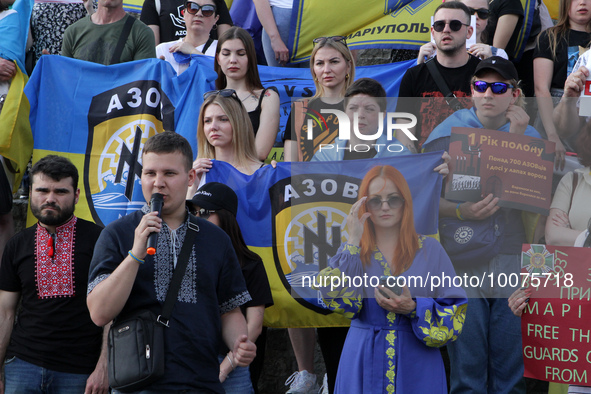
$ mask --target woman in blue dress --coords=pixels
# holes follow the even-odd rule
[[[371,169],[364,178],[360,187],[359,199],[352,207],[347,219],[348,238],[330,262],[330,266],[319,274],[318,281],[328,280],[328,286],[319,288],[329,309],[339,312],[352,319],[351,325],[342,354],[337,375],[336,393],[407,393],[412,392],[447,393],[444,365],[438,348],[456,339],[462,329],[466,308],[465,292],[459,287],[453,285],[454,269],[444,250],[436,240],[417,234],[414,226],[412,198],[407,182],[399,171],[390,166],[379,166]],[[381,276],[389,277],[390,286],[395,280],[402,292],[399,296],[389,288],[377,285]],[[331,289],[331,277],[351,279],[342,281],[343,286]],[[447,283],[436,283],[447,276]]]

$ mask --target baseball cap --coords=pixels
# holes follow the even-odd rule
[[[475,70],[474,75],[478,75],[482,71],[487,70],[491,70],[496,72],[502,76],[505,80],[519,79],[516,69],[512,62],[508,60],[498,56],[493,56],[479,62]]]
[[[192,199],[187,201],[188,204],[211,210],[225,209],[235,216],[237,215],[238,199],[234,191],[226,185],[218,182],[211,182],[203,185],[195,194]]]

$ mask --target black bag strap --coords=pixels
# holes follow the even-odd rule
[[[452,109],[454,112],[461,109],[465,108],[449,88],[445,80],[438,69],[433,58],[429,61],[426,64],[428,70],[436,83],[438,88],[444,96],[447,103]]]
[[[116,47],[113,54],[111,59],[110,64],[116,64],[120,62],[120,58],[125,44],[130,33],[132,27],[135,21],[135,18],[128,15],[124,25]]]
[[[204,54],[205,54],[208,49],[212,44],[214,40],[210,37],[204,45],[201,52]]]
[[[181,283],[185,273],[191,251],[193,247],[195,237],[199,231],[199,227],[195,216],[189,214],[189,218],[188,227],[184,242],[177,260],[177,264],[172,277],[164,304],[162,313],[158,316],[157,321],[167,327],[172,311],[175,302],[180,288]]]

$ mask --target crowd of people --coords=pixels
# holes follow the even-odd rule
[[[79,170],[69,159],[51,154],[36,161],[29,172],[29,203],[36,224],[13,236],[12,195],[20,181],[9,158],[0,157],[0,358],[5,363],[0,382],[0,394],[26,392],[109,393],[108,337],[111,324],[143,310],[160,314],[180,258],[188,256],[172,315],[165,326],[164,375],[134,392],[146,394],[170,392],[257,393],[265,352],[266,328],[262,326],[265,308],[275,304],[262,258],[247,247],[236,215],[243,203],[229,185],[212,181],[208,173],[218,160],[225,162],[249,177],[264,167],[280,130],[280,100],[277,90],[260,82],[255,41],[247,31],[234,25],[223,0],[145,0],[139,20],[125,13],[122,0],[75,1],[15,0],[27,6],[11,8],[13,0],[0,0],[0,32],[12,32],[0,41],[0,111],[16,75],[31,71],[44,53],[108,65],[156,57],[169,63],[177,74],[187,72],[195,55],[214,57],[215,90],[206,92],[197,114],[197,153],[183,136],[172,131],[163,131],[147,139],[141,151],[141,187],[146,206],[103,227],[74,215],[80,195]],[[522,244],[541,242],[562,246],[590,246],[591,210],[585,202],[591,186],[591,122],[578,115],[578,100],[589,76],[587,48],[591,45],[591,9],[586,0],[561,0],[559,22],[545,30],[544,3],[537,2],[530,36],[523,50],[517,43],[525,16],[520,0],[459,0],[444,2],[434,11],[430,41],[418,50],[417,64],[406,71],[401,82],[395,112],[414,114],[417,120],[408,134],[399,129],[387,140],[381,115],[389,110],[385,88],[373,78],[355,78],[355,54],[348,48],[346,35],[314,38],[309,66],[316,94],[293,103],[283,135],[284,162],[330,162],[371,159],[376,165],[364,175],[344,224],[346,238],[319,276],[421,277],[441,274],[480,277],[489,272],[519,275]],[[292,327],[288,330],[298,369],[287,379],[287,393],[334,393],[432,392],[473,393],[526,393],[520,320],[532,292],[518,286],[443,286],[430,290],[409,284],[398,287],[382,282],[377,287],[318,288],[325,307],[350,319],[350,327]],[[499,206],[499,197],[491,193],[474,202],[448,200],[441,191],[438,214],[440,242],[415,230],[412,195],[407,181],[398,169],[381,163],[381,159],[444,151],[434,171],[446,183],[452,127],[495,130],[555,142],[555,169],[563,170],[568,151],[576,151],[582,168],[565,174],[554,192],[548,218],[537,216],[532,223],[524,211]],[[263,28],[262,43],[265,63],[273,67],[294,67],[287,44],[293,0],[253,0]],[[341,137],[338,116],[321,123],[314,115],[324,110],[344,112],[353,125],[348,139]],[[474,250],[457,246],[457,230],[469,228],[488,241]],[[315,368],[313,350],[318,340],[327,372],[323,378]],[[164,204],[154,211],[149,204],[158,193]],[[16,15],[29,9],[30,29]],[[590,388],[570,386],[570,393],[590,393]],[[148,253],[148,242],[157,233],[155,253]],[[449,354],[448,374],[442,355]]]

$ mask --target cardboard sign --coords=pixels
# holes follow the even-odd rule
[[[551,199],[551,191],[555,144],[545,140],[501,131],[476,128],[453,127],[451,135],[449,153],[452,158],[449,164],[450,172],[446,186],[445,198],[451,200],[477,202],[491,193],[500,199],[498,206],[518,209],[548,215]]]
[[[522,340],[525,371],[524,376],[552,382],[591,386],[591,299],[591,248],[565,247],[524,244],[522,250],[521,277],[523,285],[536,287],[522,315]]]

